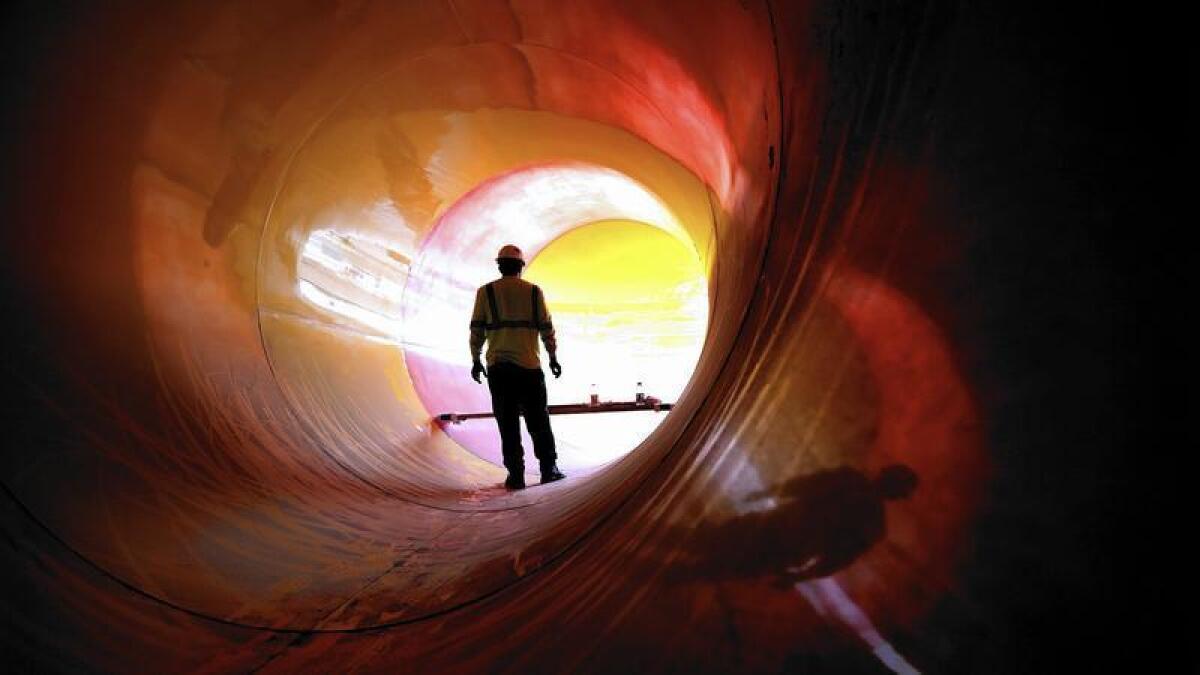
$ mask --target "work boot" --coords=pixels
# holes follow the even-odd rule
[[[505,487],[509,490],[516,490],[523,489],[526,487],[523,474],[514,474],[510,473],[505,481]]]
[[[560,480],[565,478],[565,475],[558,469],[556,465],[552,465],[547,468],[542,468],[541,473],[541,483],[543,484]]]

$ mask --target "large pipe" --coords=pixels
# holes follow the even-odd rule
[[[1089,587],[1070,586],[1065,566],[1088,549],[1073,528],[1100,488],[1058,472],[1106,457],[1027,459],[1065,437],[1053,424],[1083,425],[1105,400],[1104,377],[1075,382],[1092,397],[1046,416],[1040,384],[1084,376],[1076,352],[1041,363],[1011,341],[1050,342],[1050,327],[1019,303],[1038,280],[1011,278],[993,255],[1022,255],[1036,273],[1056,264],[1040,227],[1071,211],[1071,195],[1102,195],[1105,178],[1062,177],[1047,166],[1089,160],[1079,149],[1051,144],[1011,157],[1011,119],[976,102],[1003,102],[1018,119],[1039,119],[1034,96],[1001,81],[986,39],[1011,40],[1021,29],[948,3],[900,7],[716,1],[685,3],[448,0],[436,2],[123,3],[118,9],[20,13],[31,38],[10,80],[19,104],[4,129],[22,143],[8,161],[6,316],[13,319],[11,438],[3,469],[8,651],[29,668],[116,670],[734,671],[1017,668],[1035,665],[1052,642],[1034,626],[1018,625],[1005,585],[1019,581],[1029,560],[1047,561],[1042,584],[1016,594],[1043,617],[1064,617]],[[486,398],[465,373],[467,306],[497,244],[515,240],[534,253],[570,229],[610,218],[647,222],[693,247],[708,276],[710,322],[699,363],[669,417],[627,457],[553,485],[507,494],[488,452],[430,422],[438,412],[485,409]],[[378,244],[381,279],[403,289],[354,306],[384,320],[354,320],[305,295],[304,246],[314,236]],[[1079,308],[1105,283],[1094,266],[1076,274],[1078,295],[1050,301],[1079,343],[1104,346],[1115,330]],[[912,496],[885,503],[870,481],[896,463],[916,473]],[[1057,636],[1074,649],[1096,631],[1085,617]],[[1068,246],[1091,240],[1085,223],[1058,230]],[[1033,209],[1049,179],[1061,190]],[[1074,501],[1058,518],[1050,494]],[[1028,66],[1017,79],[1049,77]]]

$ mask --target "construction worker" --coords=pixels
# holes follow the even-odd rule
[[[537,341],[539,334],[549,356],[551,371],[557,379],[561,374],[561,365],[557,362],[555,332],[540,288],[520,278],[525,263],[522,251],[515,245],[505,245],[499,251],[496,261],[502,277],[477,290],[470,328],[470,345],[473,361],[471,376],[478,384],[481,375],[487,376],[493,409],[502,442],[503,462],[509,473],[504,485],[511,490],[524,488],[524,453],[520,435],[519,416],[522,411],[539,462],[542,484],[565,478],[556,465],[557,455],[547,407],[547,394]],[[486,369],[479,358],[485,340],[488,344]]]

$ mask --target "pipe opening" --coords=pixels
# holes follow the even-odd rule
[[[542,111],[480,109],[472,112],[427,112],[329,118],[312,132],[285,170],[263,227],[257,273],[260,328],[273,375],[295,412],[309,421],[333,461],[366,482],[418,493],[457,493],[496,483],[503,478],[499,438],[490,418],[440,428],[432,419],[442,413],[490,412],[488,389],[472,381],[466,331],[476,288],[498,276],[493,257],[501,245],[514,242],[528,254],[531,279],[543,286],[559,331],[565,379],[550,382],[550,404],[585,403],[594,383],[605,400],[633,400],[638,381],[649,395],[673,403],[682,395],[705,342],[715,238],[710,193],[701,180],[655,146],[618,128]],[[588,473],[630,452],[660,424],[666,413],[620,414],[615,435],[610,414],[554,417],[563,470]],[[616,264],[612,256],[638,256],[643,265]],[[560,301],[556,287],[573,288]]]
[[[405,363],[426,413],[489,411],[489,390],[465,378],[471,364],[464,343],[463,318],[469,316],[477,287],[499,276],[492,258],[500,245],[513,240],[532,256],[525,277],[543,287],[559,335],[560,358],[567,365],[563,379],[549,381],[550,404],[584,403],[594,391],[601,400],[634,400],[637,381],[655,388],[650,393],[665,401],[674,401],[684,389],[699,356],[707,320],[707,282],[695,246],[670,209],[656,196],[624,174],[593,165],[531,167],[494,179],[477,188],[448,211],[422,246],[420,259],[408,281],[403,304]],[[559,416],[553,422],[559,444],[560,466],[568,471],[589,470],[625,455],[658,426],[663,414],[603,414]],[[497,466],[503,462],[493,420],[477,419],[446,427],[448,435],[473,454]]]

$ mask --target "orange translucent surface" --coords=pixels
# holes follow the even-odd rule
[[[808,5],[616,1],[385,2],[164,5],[87,24],[106,48],[70,56],[97,65],[60,100],[95,102],[86,122],[56,117],[28,142],[53,166],[58,193],[28,229],[39,237],[20,273],[47,322],[26,451],[6,456],[5,483],[16,505],[5,525],[31,551],[13,564],[44,600],[37,645],[95,670],[331,671],[666,670],[780,670],[790,654],[865,640],[848,622],[761,574],[723,580],[677,576],[680,567],[719,560],[738,570],[804,550],[752,517],[734,541],[706,548],[706,533],[749,514],[782,514],[787,481],[838,468],[869,474],[894,461],[911,465],[923,482],[911,501],[889,506],[887,536],[833,577],[856,608],[889,635],[915,625],[952,591],[986,471],[975,398],[925,297],[921,261],[890,254],[926,223],[923,175],[912,167],[849,163],[841,148],[845,111],[826,119],[825,46],[811,46]],[[602,398],[629,398],[635,382],[678,405],[670,415],[580,418],[578,429],[561,426],[564,449],[586,456],[566,481],[511,494],[499,487],[505,472],[457,429],[431,424],[431,414],[486,406],[485,390],[468,378],[468,307],[474,288],[494,276],[494,250],[511,241],[534,257],[528,276],[545,287],[561,335],[564,379],[551,383],[552,401],[578,400],[594,380]],[[652,424],[655,428],[638,451],[623,455]],[[633,304],[652,306],[650,316],[624,313]]]

